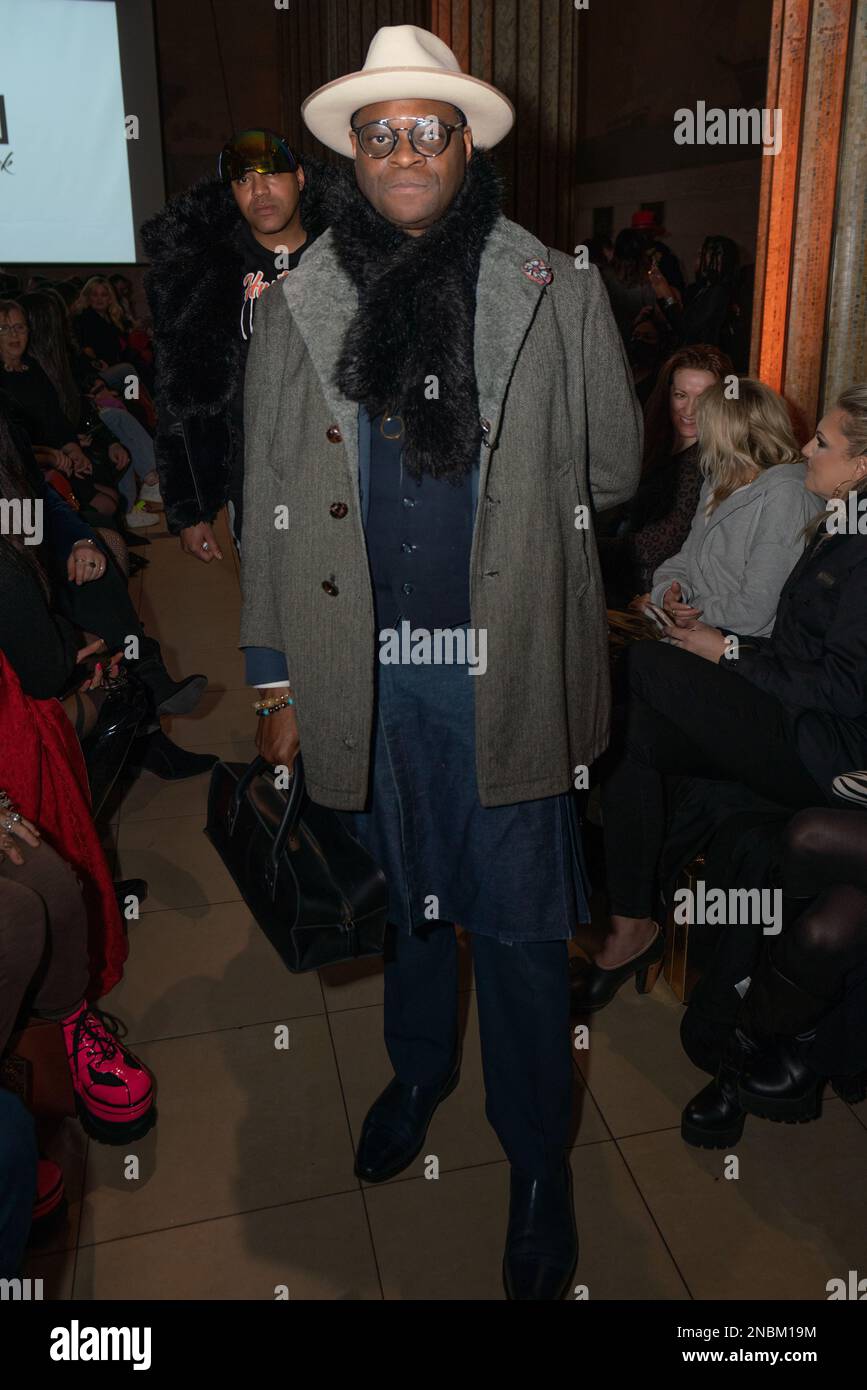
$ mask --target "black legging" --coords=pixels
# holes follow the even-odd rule
[[[800,812],[787,827],[782,880],[783,891],[789,898],[811,900],[771,947],[774,964],[787,977],[806,990],[832,1000],[844,990],[846,974],[867,962],[867,812],[856,810],[815,809]]]
[[[736,663],[719,665],[662,642],[647,641],[634,644],[625,655],[629,691],[624,748],[611,753],[602,783],[603,824],[610,909],[613,914],[639,918],[653,915],[657,869],[665,833],[665,775],[696,776],[740,783],[768,800],[792,809],[826,804],[826,798],[796,753],[792,720],[782,703],[736,673]]]

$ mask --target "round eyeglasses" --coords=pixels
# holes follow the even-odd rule
[[[393,126],[390,120],[370,122],[360,127],[351,126],[357,138],[359,147],[366,156],[373,159],[383,159],[391,155],[396,147],[401,133],[405,134],[415,152],[429,158],[434,158],[445,152],[455,131],[466,126],[466,121],[462,120],[456,124],[444,123],[434,116],[413,118],[412,126]]]

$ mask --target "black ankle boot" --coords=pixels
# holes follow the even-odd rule
[[[397,1175],[412,1163],[422,1149],[432,1117],[439,1104],[456,1088],[460,1075],[460,1061],[457,1061],[444,1084],[429,1086],[410,1085],[394,1078],[374,1103],[364,1121],[356,1155],[355,1171],[357,1176],[367,1183],[383,1182]]]
[[[833,1004],[808,992],[777,969],[768,949],[751,985],[744,1007],[746,1026],[757,1041],[755,1054],[742,1069],[738,1082],[738,1099],[746,1112],[763,1118],[793,1123],[810,1121],[819,1117],[824,1079],[811,1069],[805,1059],[815,1038],[815,1026]]]
[[[824,1079],[811,1069],[803,1058],[815,1039],[815,1032],[808,1032],[796,1037],[777,1037],[764,1044],[752,1061],[743,1071],[738,1082],[738,1098],[746,1113],[772,1120],[791,1123],[806,1122],[819,1118],[821,1111],[821,1097]]]
[[[209,771],[218,760],[216,755],[194,753],[176,746],[159,728],[140,741],[130,760],[132,770],[146,770],[165,780],[179,780],[196,776]]]
[[[732,1147],[741,1139],[745,1121],[745,1112],[738,1098],[738,1079],[742,1068],[753,1052],[752,1043],[736,1029],[726,1046],[715,1078],[690,1101],[683,1111],[681,1123],[682,1140],[695,1147],[715,1149]]]
[[[578,1261],[578,1239],[573,1202],[571,1169],[566,1160],[552,1176],[533,1177],[512,1167],[511,1178],[509,1221],[503,1265],[503,1280],[507,1298],[516,1301],[553,1301],[562,1299],[570,1286]]]

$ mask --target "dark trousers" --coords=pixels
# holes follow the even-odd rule
[[[656,873],[665,833],[665,775],[703,777],[740,783],[759,795],[792,810],[826,804],[824,795],[801,761],[795,747],[792,722],[782,703],[729,668],[660,642],[647,641],[634,644],[627,653],[628,701],[624,745],[610,755],[601,788],[607,875],[611,912],[637,918],[654,914]]]
[[[486,1113],[512,1166],[536,1176],[550,1172],[561,1162],[569,1141],[573,1076],[569,1016],[569,984],[566,940],[505,944],[491,937],[473,934],[472,945],[486,1097]],[[408,1084],[435,1085],[446,1080],[458,1049],[458,958],[456,934],[451,923],[431,923],[430,928],[392,934],[393,955],[385,964],[385,1041],[396,1076]]]

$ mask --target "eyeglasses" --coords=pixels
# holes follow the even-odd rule
[[[466,126],[465,119],[454,125],[446,124],[434,116],[413,118],[412,126],[393,126],[390,120],[371,122],[359,127],[351,127],[357,138],[359,147],[366,156],[373,159],[384,159],[391,155],[396,147],[401,133],[406,134],[413,151],[431,159],[445,153],[454,131]]]
[[[13,324],[9,325],[0,325],[0,335],[11,335],[9,334],[21,335],[26,334],[27,330],[26,325],[20,324]]]
[[[250,169],[263,174],[279,174],[297,171],[298,160],[283,139],[275,132],[263,129],[245,131],[226,144],[219,158],[218,173],[224,184],[243,179]]]

